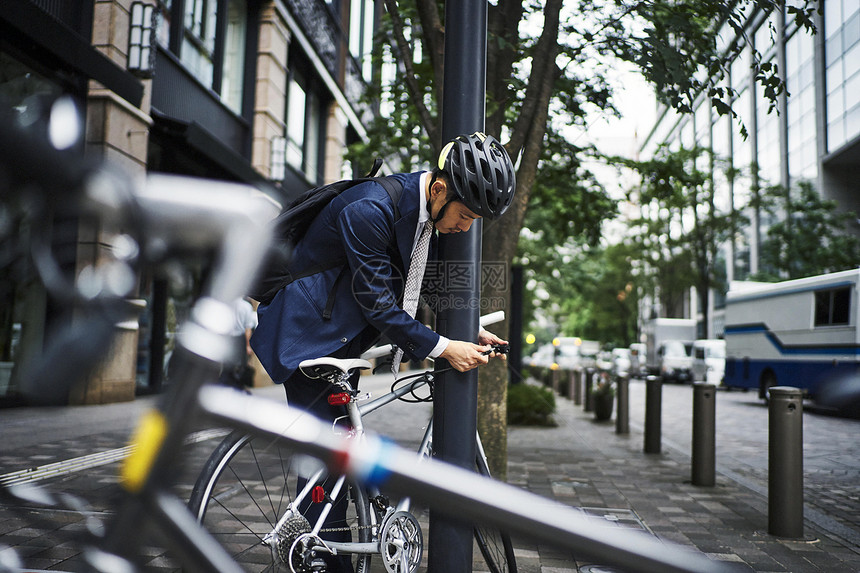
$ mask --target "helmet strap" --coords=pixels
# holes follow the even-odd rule
[[[439,211],[438,215],[434,218],[430,210],[431,208],[429,200],[428,203],[428,212],[431,213],[431,219],[434,225],[435,226],[444,216],[445,212],[448,207],[452,202],[456,201],[456,199],[451,199],[444,204]]]

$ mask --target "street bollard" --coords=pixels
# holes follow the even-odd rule
[[[559,390],[559,386],[560,370],[558,368],[551,370],[550,379],[550,384],[554,394],[558,394]]]
[[[569,400],[575,401],[575,379],[576,377],[575,370],[571,369],[568,373],[568,377],[567,388],[568,392],[567,396]]]
[[[623,374],[617,378],[617,401],[616,424],[616,434],[629,434],[629,375]]]
[[[769,391],[769,443],[768,476],[768,532],[772,535],[789,538],[803,538],[803,468],[802,391],[792,387],[771,387]]]
[[[581,405],[582,401],[582,372],[581,368],[576,367],[574,371],[573,392],[573,400],[575,405]]]
[[[715,421],[716,399],[716,385],[703,383],[694,383],[693,388],[693,420],[692,443],[692,485],[710,487],[715,485]]]
[[[651,375],[646,378],[646,393],[645,416],[644,441],[644,453],[660,454],[661,450],[662,381],[660,377]]]
[[[584,398],[584,411],[589,412],[593,411],[593,401],[592,392],[593,378],[595,370],[591,368],[587,368],[585,371]]]

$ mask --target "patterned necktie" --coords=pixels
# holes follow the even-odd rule
[[[427,220],[424,225],[413,250],[405,285],[402,308],[413,318],[416,314],[421,285],[426,266],[430,240],[433,228],[432,220]],[[392,365],[392,371],[396,374],[399,370],[399,366],[404,353],[404,349],[398,348],[395,353]]]

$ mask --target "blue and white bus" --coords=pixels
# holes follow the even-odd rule
[[[732,288],[727,295],[725,315],[726,365],[724,385],[730,388],[758,389],[760,398],[766,398],[768,388],[777,385],[801,388],[812,399],[823,385],[860,377],[860,306],[857,301],[860,294],[860,268],[836,273],[774,283],[743,283],[743,288]]]

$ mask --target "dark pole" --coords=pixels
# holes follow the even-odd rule
[[[647,376],[646,381],[645,424],[644,433],[644,453],[658,454],[661,453],[661,429],[662,407],[662,379],[657,376]]]
[[[509,317],[509,330],[508,339],[510,343],[510,351],[508,357],[511,383],[515,384],[523,381],[522,370],[522,328],[523,324],[522,313],[523,285],[523,266],[516,265],[511,268],[511,301]]]
[[[693,383],[693,426],[691,463],[692,467],[691,476],[693,485],[710,487],[715,485],[715,445],[716,385],[703,383]]]
[[[803,508],[803,399],[801,389],[786,386],[770,387],[769,396],[768,501],[768,533],[775,536],[790,538],[800,538],[804,537]]]
[[[446,2],[442,124],[442,144],[459,135],[483,130],[485,119],[487,0],[457,0]],[[474,436],[477,432],[477,369],[464,373],[450,371],[439,374],[435,385],[434,412],[434,454],[442,460],[466,468],[474,468],[476,455]],[[479,326],[481,235],[482,226],[480,220],[475,222],[469,232],[441,236],[439,243],[440,258],[444,265],[459,265],[458,272],[461,278],[466,271],[470,280],[457,282],[465,288],[449,288],[440,305],[437,328],[441,334],[452,339],[476,341]],[[429,571],[441,573],[469,573],[472,565],[472,526],[448,520],[431,510],[430,517],[428,564]],[[449,366],[444,360],[436,362],[438,369]]]

